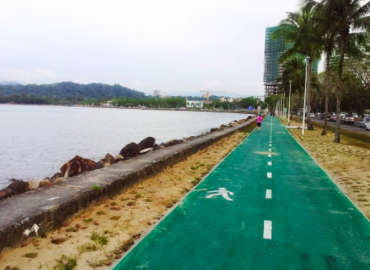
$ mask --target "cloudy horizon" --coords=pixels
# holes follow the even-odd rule
[[[215,0],[189,1],[147,0],[128,1],[110,0],[106,1],[86,0],[75,1],[69,0],[62,1],[38,0],[31,1],[21,0],[2,0],[0,12],[0,27],[2,38],[0,54],[0,81],[16,81],[22,84],[44,84],[68,81],[85,84],[94,83],[119,84],[151,95],[154,89],[159,89],[165,95],[185,95],[209,89],[210,93],[239,96],[264,95],[263,76],[265,29],[278,24],[285,16],[287,11],[294,11],[298,10],[299,0],[285,0],[274,2],[265,0],[254,2],[238,0]]]

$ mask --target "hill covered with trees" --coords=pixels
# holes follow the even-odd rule
[[[144,93],[121,86],[116,84],[112,85],[98,83],[84,84],[79,84],[71,82],[61,82],[63,83],[35,85],[37,84],[21,85],[0,85],[0,102],[14,102],[22,100],[25,101],[22,103],[28,103],[27,100],[49,100],[53,99],[74,101],[78,101],[90,99],[103,100],[107,100],[120,97],[135,98],[144,98],[146,97]]]

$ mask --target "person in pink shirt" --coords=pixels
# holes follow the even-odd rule
[[[261,128],[262,119],[262,116],[260,115],[258,115],[257,120],[257,126],[259,132]]]

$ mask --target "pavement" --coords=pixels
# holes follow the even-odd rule
[[[360,121],[355,121],[354,125],[342,124],[341,125],[341,129],[349,130],[352,131],[357,132],[363,134],[369,135],[370,137],[370,131],[364,129],[366,128],[360,128]],[[313,120],[311,121],[316,121],[322,123],[323,125],[324,121],[324,120],[318,117],[310,118]],[[336,123],[336,122],[327,121],[328,125],[331,126],[335,127]]]
[[[370,223],[338,188],[326,174],[294,139],[278,119],[268,116],[263,122],[260,132],[255,130],[229,155],[143,239],[124,257],[112,269],[232,269],[285,269],[342,269],[355,270],[370,269]]]

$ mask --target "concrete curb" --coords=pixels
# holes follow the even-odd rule
[[[159,151],[155,151],[111,166],[74,177],[58,183],[52,187],[38,189],[0,201],[0,257],[7,249],[16,247],[31,240],[38,235],[61,227],[67,220],[93,206],[130,188],[134,185],[160,172],[166,168],[179,162],[199,151],[211,145],[226,136],[230,135],[234,132],[245,128],[256,120],[252,118],[237,126],[212,133]],[[100,188],[99,192],[94,192],[92,187],[99,184]]]

